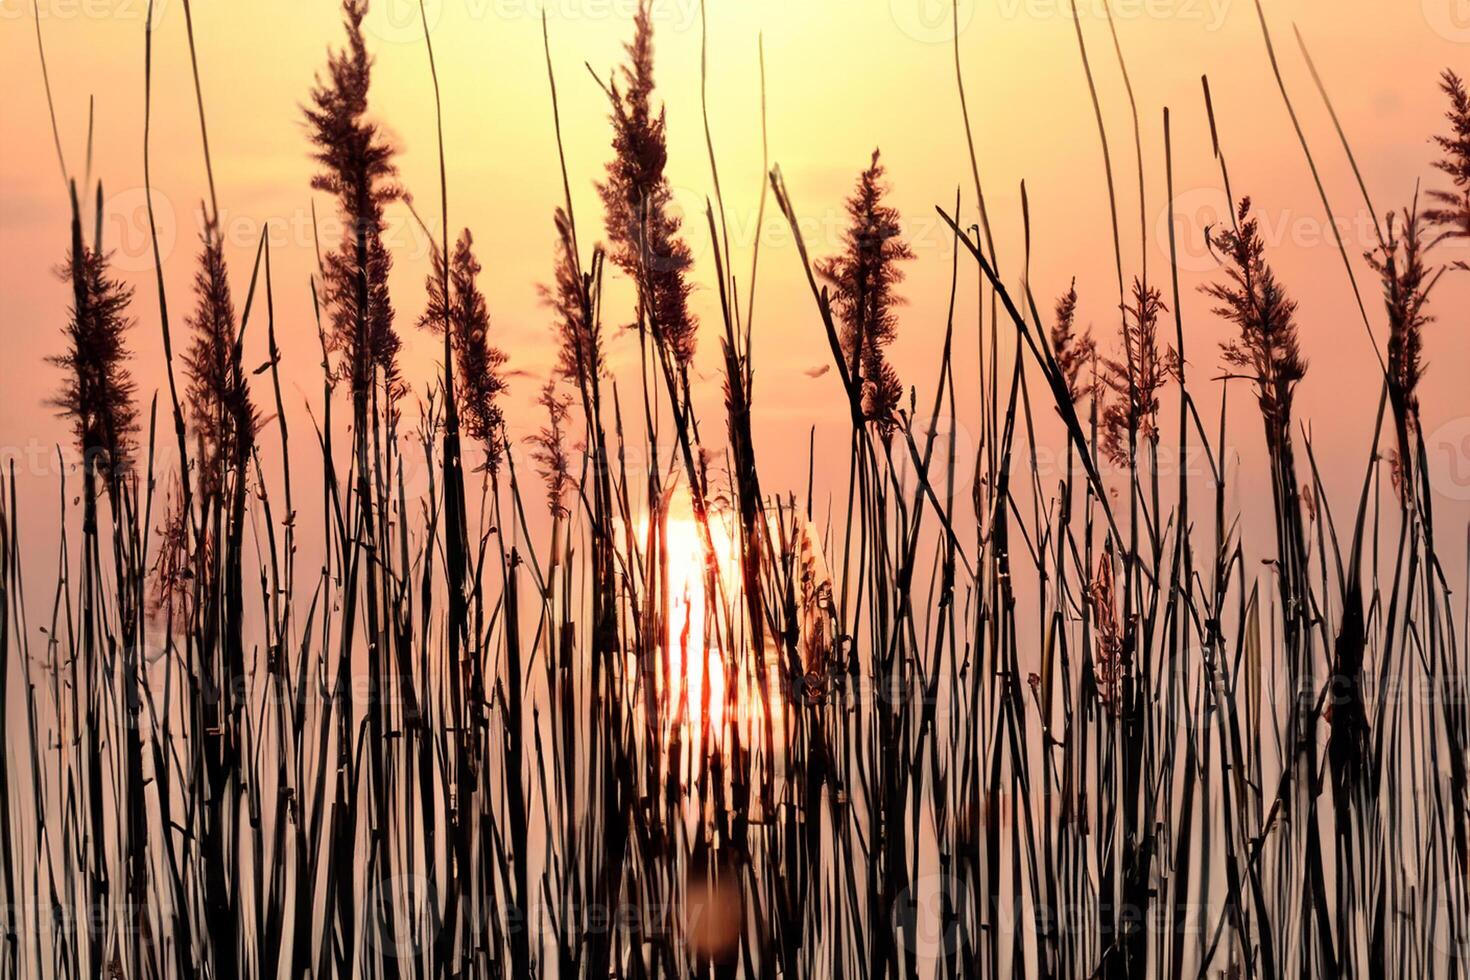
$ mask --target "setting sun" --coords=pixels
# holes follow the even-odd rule
[[[700,739],[707,734],[713,745],[725,744],[728,724],[734,723],[742,740],[754,736],[753,723],[763,723],[768,716],[778,726],[783,712],[777,649],[767,645],[766,684],[762,689],[757,662],[746,649],[748,627],[744,618],[745,593],[740,564],[739,527],[731,515],[720,509],[709,514],[707,526],[715,557],[711,564],[703,530],[689,511],[687,495],[679,495],[666,505],[659,538],[650,538],[650,556],[660,564],[661,594],[667,602],[660,635],[663,664],[659,686],[667,738],[677,724],[681,741],[698,755]],[[729,679],[733,667],[736,680],[732,690]],[[661,548],[661,557],[655,557],[654,548]]]
[[[722,620],[728,624],[728,616],[720,616],[721,597],[710,595],[710,569],[703,534],[692,517],[669,517],[663,524],[663,539],[665,555],[663,588],[668,599],[668,611],[663,638],[670,666],[665,694],[671,707],[671,723],[687,725],[692,737],[697,739],[707,719],[712,737],[722,739],[727,707],[725,652],[718,636]],[[715,548],[719,583],[726,589],[738,588],[737,566],[732,560],[733,547],[726,523],[717,516],[708,523]]]

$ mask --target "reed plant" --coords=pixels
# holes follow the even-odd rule
[[[1113,228],[1116,336],[1083,325],[1075,279],[1043,317],[1032,292],[1029,198],[1021,191],[1025,253],[1000,258],[974,152],[958,44],[954,52],[974,193],[938,208],[951,250],[950,306],[938,325],[905,312],[905,264],[914,259],[877,150],[858,173],[831,255],[802,235],[814,192],[765,163],[759,191],[788,226],[812,308],[778,315],[824,339],[846,404],[847,472],[819,478],[814,447],[758,440],[758,250],[733,251],[706,99],[701,98],[711,194],[702,215],[678,216],[667,170],[670,120],[657,102],[653,5],[639,3],[622,67],[571,96],[608,100],[611,133],[596,225],[574,212],[568,161],[549,29],[542,28],[562,187],[543,297],[552,359],[528,441],[514,441],[504,396],[522,359],[498,330],[470,229],[451,240],[451,179],[428,16],[422,41],[440,134],[437,212],[413,213],[434,243],[419,325],[443,343],[436,373],[410,405],[386,215],[436,198],[408,195],[374,106],[366,0],[343,0],[344,36],[303,105],[318,191],[343,217],[341,240],[322,242],[311,292],[323,375],[304,412],[283,391],[270,242],[263,234],[247,279],[225,261],[191,4],[184,2],[209,191],[186,338],[177,361],[157,237],[158,322],[141,322],[132,289],[112,271],[102,234],[104,197],[69,179],[57,409],[71,424],[77,465],[61,478],[55,587],[28,583],[15,470],[0,475],[0,977],[29,977],[1111,977],[1462,976],[1470,949],[1470,743],[1463,583],[1444,562],[1421,420],[1422,375],[1434,365],[1437,281],[1464,270],[1437,250],[1467,232],[1470,100],[1452,72],[1437,184],[1383,220],[1366,261],[1383,293],[1378,412],[1353,496],[1330,499],[1295,394],[1308,377],[1306,320],[1246,197],[1208,238],[1220,265],[1204,293],[1231,338],[1218,353],[1191,341],[1177,273],[1124,255],[1105,117],[1093,86]],[[1231,398],[1253,397],[1270,479],[1269,541],[1252,540],[1228,490],[1251,466],[1233,448]],[[159,398],[142,408],[129,338],[159,328],[178,469],[156,474]],[[933,338],[934,388],[906,387],[890,356],[899,334]],[[1175,148],[1165,113],[1164,193],[1172,200],[1175,152],[1210,153],[1229,192],[1224,126],[1204,85],[1210,146]],[[808,452],[809,486],[778,486],[762,459]],[[979,392],[972,479],[957,441],[965,387]],[[722,387],[722,418],[701,418],[694,390],[704,371]],[[700,323],[690,307],[697,272],[713,283],[718,314]],[[1153,193],[1130,82],[1140,200]],[[292,457],[320,462],[320,485],[292,482]],[[1031,465],[1060,430],[1064,452],[1055,471]],[[620,309],[609,276],[632,283],[632,308]],[[968,317],[954,297],[973,288],[980,299]],[[626,335],[636,367],[609,356]]]

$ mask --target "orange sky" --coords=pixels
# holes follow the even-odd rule
[[[814,253],[835,251],[843,225],[842,200],[875,144],[881,147],[915,253],[894,361],[923,397],[934,376],[948,293],[952,243],[933,214],[962,188],[967,221],[975,212],[950,48],[949,3],[936,0],[713,0],[708,4],[710,113],[742,290],[756,237],[763,241],[755,320],[756,434],[766,488],[805,489],[807,426],[817,424],[824,458],[843,457],[845,420],[835,376],[807,377],[830,358],[786,228],[774,206],[755,224],[762,178],[757,36],[765,35],[770,161],[781,164]],[[1272,78],[1252,0],[1113,0],[1113,13],[1143,122],[1148,260],[1157,282],[1166,266],[1161,109],[1172,107],[1186,341],[1196,380],[1216,374],[1223,329],[1196,288],[1212,275],[1201,232],[1223,207],[1198,77],[1209,73],[1234,190],[1255,197],[1277,270],[1300,301],[1303,343],[1312,365],[1296,402],[1345,521],[1363,465],[1378,390],[1375,361],[1315,188]],[[602,217],[592,185],[609,154],[605,102],[582,63],[606,75],[629,32],[634,0],[431,0],[427,7],[443,86],[451,224],[475,231],[497,338],[516,372],[508,415],[516,438],[543,424],[531,402],[553,358],[536,286],[551,275],[553,209],[561,199],[541,38],[541,8],[549,18],[575,202],[584,227]],[[1116,291],[1101,152],[1067,0],[960,0],[961,44],[981,171],[1006,277],[1016,282],[1021,265],[1020,181],[1026,180],[1033,222],[1032,285],[1044,310],[1075,274],[1084,314],[1109,344],[1116,322]],[[328,47],[342,37],[335,3],[322,0],[195,1],[194,14],[215,170],[238,303],[242,303],[255,241],[269,221],[288,410],[306,442],[304,403],[320,400],[319,360],[310,304],[312,174],[299,108]],[[1444,66],[1470,71],[1470,23],[1457,0],[1266,0],[1277,49],[1380,336],[1386,330],[1374,283],[1357,257],[1372,242],[1362,200],[1291,33],[1295,23],[1312,48],[1379,211],[1408,203],[1417,181],[1440,187],[1429,136],[1442,128],[1436,73]],[[50,274],[66,249],[68,212],[46,113],[30,0],[0,0],[0,309],[6,342],[0,364],[0,444],[21,470],[22,507],[48,515],[33,532],[46,545],[57,491],[45,454],[68,434],[45,404],[60,376],[43,358],[58,351],[68,289]],[[93,175],[105,182],[107,243],[137,292],[134,366],[145,396],[161,383],[161,347],[143,207],[142,142],[144,0],[41,0],[40,10],[64,151],[73,172],[84,169],[88,96],[97,98]],[[160,0],[155,44],[153,177],[176,330],[188,306],[204,174],[180,0]],[[717,301],[701,211],[712,188],[700,117],[700,12],[697,0],[656,0],[658,72],[670,128],[670,177],[687,212],[704,324],[701,397],[716,407]],[[370,18],[375,114],[396,137],[403,180],[432,224],[440,206],[431,87],[415,2],[380,0]],[[1441,514],[1463,522],[1470,490],[1470,333],[1458,312],[1470,297],[1464,276],[1454,276],[1436,292],[1422,398],[1431,454],[1445,446]],[[1139,221],[1131,117],[1100,0],[1078,0],[1116,166],[1127,274],[1139,271]],[[401,207],[391,214],[395,288],[408,377],[420,390],[433,379],[437,342],[413,327],[421,308],[428,245]],[[1249,500],[1261,436],[1241,388],[1231,442],[1247,463],[1236,492]],[[960,301],[962,383],[973,406],[973,301]],[[264,360],[263,330],[247,338],[247,360]],[[613,365],[632,363],[636,344],[617,342]],[[622,282],[609,293],[609,320],[628,293]],[[1217,392],[1195,389],[1213,416]]]

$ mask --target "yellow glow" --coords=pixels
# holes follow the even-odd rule
[[[668,611],[663,640],[668,653],[669,675],[676,689],[671,692],[674,723],[684,719],[692,736],[698,733],[705,715],[706,683],[708,687],[708,717],[712,735],[718,737],[725,723],[726,675],[724,656],[717,639],[709,631],[719,629],[719,621],[711,622],[710,610],[715,604],[709,600],[705,571],[705,548],[700,529],[692,518],[670,517],[664,527],[667,560],[664,569]],[[728,581],[731,567],[729,535],[714,532],[725,529],[722,520],[711,521],[711,533],[718,556],[721,578]]]
[[[751,649],[740,563],[739,526],[734,516],[719,510],[708,516],[709,537],[714,551],[714,580],[710,576],[704,533],[690,512],[687,497],[674,496],[661,523],[663,555],[657,562],[660,594],[665,598],[659,640],[659,674],[656,685],[666,741],[677,735],[696,759],[706,730],[711,746],[725,745],[732,732],[749,744],[767,718],[778,725],[783,715],[775,650],[764,650],[767,682],[763,692],[757,660]],[[651,550],[660,544],[652,535],[646,537]]]

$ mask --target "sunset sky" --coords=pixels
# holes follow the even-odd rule
[[[713,0],[707,5],[709,110],[740,290],[747,290],[752,244],[762,241],[754,323],[756,436],[767,490],[804,490],[808,426],[817,425],[819,461],[846,457],[845,412],[835,375],[808,376],[831,359],[785,223],[771,201],[757,226],[762,176],[759,43],[764,38],[770,164],[781,166],[813,254],[836,251],[845,218],[841,203],[874,147],[880,147],[913,250],[894,362],[925,403],[935,377],[948,297],[953,242],[933,211],[961,194],[966,223],[977,217],[954,73],[950,5],[936,0],[849,0],[842,8],[788,0]],[[1208,73],[1234,192],[1254,197],[1276,268],[1299,303],[1304,347],[1311,364],[1296,405],[1338,506],[1347,510],[1363,473],[1379,387],[1376,361],[1304,157],[1272,75],[1252,0],[1113,0],[1113,17],[1140,111],[1147,191],[1142,213],[1151,278],[1168,287],[1162,109],[1172,109],[1175,197],[1187,354],[1196,378],[1220,373],[1218,342],[1228,334],[1196,287],[1216,275],[1202,233],[1225,209],[1199,82]],[[634,0],[430,0],[426,8],[442,85],[451,226],[474,230],[496,335],[514,373],[507,414],[513,439],[543,424],[532,402],[554,356],[537,287],[552,275],[552,211],[562,199],[542,41],[542,9],[549,25],[573,195],[581,226],[601,229],[595,186],[609,155],[607,105],[584,63],[606,78],[630,33]],[[1076,275],[1083,316],[1106,347],[1115,344],[1117,300],[1102,153],[1067,0],[960,0],[959,40],[980,169],[1005,279],[1018,285],[1023,261],[1020,185],[1025,180],[1032,218],[1031,286],[1044,313]],[[196,1],[193,11],[214,167],[237,304],[242,306],[256,239],[269,226],[288,415],[308,442],[306,406],[320,410],[320,358],[310,305],[312,168],[300,110],[314,76],[342,35],[336,3],[323,0]],[[1463,0],[1268,0],[1266,13],[1288,87],[1313,150],[1380,342],[1386,329],[1376,284],[1360,257],[1373,240],[1365,205],[1291,30],[1299,28],[1325,80],[1379,215],[1409,203],[1417,184],[1443,186],[1430,136],[1443,130],[1440,69],[1470,70],[1470,19]],[[0,309],[6,338],[0,364],[0,445],[21,471],[22,513],[36,517],[32,554],[48,550],[57,489],[49,455],[69,434],[46,404],[61,376],[44,358],[59,352],[69,290],[52,274],[68,243],[68,208],[47,114],[31,0],[0,0],[0,147]],[[143,192],[145,0],[42,0],[39,10],[66,167],[85,170],[88,97],[97,105],[91,173],[105,186],[105,238],[118,270],[137,286],[134,370],[145,399],[164,379]],[[206,186],[181,0],[160,0],[155,13],[152,170],[174,329],[182,332]],[[718,305],[702,209],[713,189],[700,112],[701,15],[697,0],[656,0],[659,94],[668,109],[671,178],[696,258],[695,308],[702,317],[699,400],[717,406]],[[376,62],[373,113],[399,145],[401,178],[436,235],[440,202],[431,79],[416,2],[377,2],[367,24]],[[1470,490],[1470,401],[1465,388],[1470,331],[1457,313],[1470,297],[1465,274],[1451,274],[1436,288],[1421,398],[1431,457],[1444,445],[1440,499],[1449,527],[1462,526]],[[1140,272],[1140,218],[1131,116],[1101,0],[1079,0],[1079,14],[1102,101],[1116,179],[1126,275]],[[433,381],[439,342],[414,326],[422,308],[429,244],[403,206],[393,207],[388,235],[406,375],[418,393]],[[1246,464],[1236,494],[1261,486],[1261,433],[1244,386],[1233,388],[1231,441]],[[962,262],[959,313],[961,404],[973,402],[975,270]],[[608,322],[630,320],[631,290],[620,281],[608,296]],[[246,331],[247,363],[265,361],[263,319]],[[614,369],[636,363],[637,345],[624,336],[612,349]],[[314,195],[325,235],[333,222],[331,202]]]

